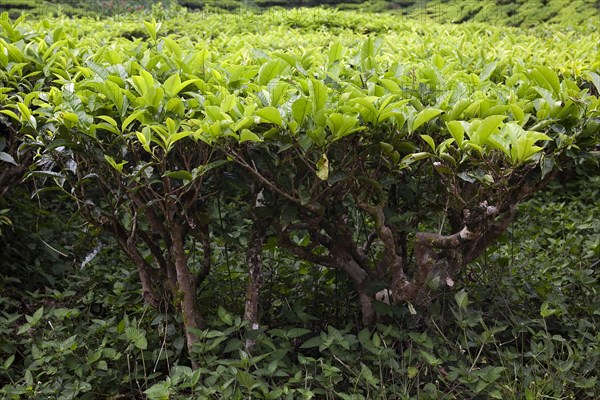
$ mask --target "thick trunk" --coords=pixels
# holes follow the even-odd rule
[[[414,253],[418,270],[412,281],[393,285],[392,290],[394,302],[415,300],[430,277],[436,273],[451,279],[451,275],[463,264],[463,252],[468,244],[474,242],[484,234],[488,222],[497,215],[498,209],[484,202],[473,210],[466,212],[464,226],[461,231],[448,236],[426,232],[417,232],[414,241]]]
[[[156,240],[152,238],[144,231],[139,231],[138,233],[143,241],[149,249],[157,265],[161,271],[162,276],[160,277],[164,279],[165,272],[167,279],[162,286],[170,293],[176,293],[177,285],[176,271],[172,260],[165,258],[159,245]],[[168,241],[170,244],[170,236]]]
[[[249,276],[246,290],[244,319],[248,321],[252,330],[258,330],[259,326],[258,308],[260,291],[263,283],[262,266],[262,249],[264,237],[261,227],[255,222],[251,235],[247,252],[247,262],[249,269]],[[254,339],[247,339],[245,347],[247,352],[251,352],[255,346],[256,342]]]
[[[128,243],[127,248],[128,248],[127,252],[130,256],[137,268],[142,288],[142,294],[145,301],[154,308],[158,309],[160,304],[158,297],[154,293],[150,271],[151,267],[142,256],[137,249],[134,243]]]
[[[383,203],[375,206],[360,202],[359,206],[373,217],[376,229],[375,233],[381,241],[383,245],[383,254],[377,265],[378,274],[382,277],[389,272],[391,276],[391,284],[392,290],[383,292],[388,298],[388,303],[390,294],[394,303],[399,302],[399,294],[405,287],[409,286],[408,279],[404,271],[406,252],[405,244],[406,236],[401,237],[402,242],[398,243],[394,231],[386,224]],[[400,245],[400,251],[397,250]]]
[[[371,326],[375,321],[375,311],[373,307],[373,299],[368,293],[359,291],[359,300],[361,307],[361,311],[362,323],[364,327]]]
[[[135,231],[128,235],[124,227],[117,221],[113,219],[112,224],[115,236],[119,244],[123,250],[129,257],[137,268],[142,288],[142,295],[145,301],[154,308],[158,309],[160,305],[159,296],[156,295],[153,284],[152,273],[152,268],[140,253],[135,242]]]
[[[369,285],[371,281],[369,274],[361,264],[363,258],[367,258],[362,254],[362,249],[356,249],[355,243],[352,240],[351,235],[345,234],[342,228],[338,227],[336,231],[338,233],[342,232],[343,239],[339,240],[332,244],[328,239],[322,240],[318,238],[319,243],[328,247],[332,245],[329,255],[321,255],[315,254],[310,246],[299,246],[292,241],[287,234],[279,234],[279,244],[295,255],[316,265],[321,265],[342,270],[349,276],[358,293],[361,307],[362,323],[365,326],[372,325],[375,319],[375,313],[373,307],[373,297],[368,291]]]
[[[177,287],[177,278],[176,269],[173,260],[164,257],[158,240],[153,236],[146,232],[140,231],[139,233],[141,238],[149,248],[158,266],[166,272],[168,281],[167,284],[174,297],[176,297]],[[159,217],[155,210],[148,206],[146,201],[143,200],[140,193],[133,192],[128,195],[139,210],[143,210],[152,232],[156,235],[159,235],[165,242],[166,248],[172,248],[170,232],[165,228],[164,223]]]
[[[346,272],[352,281],[358,293],[361,310],[362,322],[363,326],[368,326],[372,325],[375,319],[375,312],[373,308],[373,296],[368,293],[368,287],[370,283],[370,278],[368,274],[350,255],[344,253],[336,256],[336,266]]]
[[[182,228],[173,224],[170,228],[171,236],[171,250],[174,260],[177,278],[178,291],[176,297],[180,305],[184,324],[187,346],[193,368],[198,369],[198,362],[193,358],[193,345],[199,340],[193,330],[203,328],[203,323],[197,306],[195,288],[195,280],[189,270],[187,262],[187,258],[184,248],[184,238],[182,232]]]

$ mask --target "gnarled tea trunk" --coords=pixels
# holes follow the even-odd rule
[[[344,271],[350,278],[358,294],[361,311],[362,323],[365,327],[371,325],[375,319],[375,313],[372,303],[374,299],[372,294],[368,293],[368,287],[371,281],[370,277],[366,270],[360,266],[360,265],[351,255],[344,252],[339,252],[335,254],[335,262],[333,266]]]
[[[245,304],[244,319],[248,321],[252,330],[258,330],[259,326],[259,311],[258,311],[260,291],[262,287],[263,282],[262,265],[262,248],[264,240],[263,230],[259,222],[255,222],[248,245],[246,261],[247,260],[249,271],[248,281],[245,296]],[[247,339],[245,346],[247,352],[251,352],[257,343],[254,339]]]
[[[181,226],[171,226],[170,229],[172,243],[171,244],[171,249],[175,264],[177,280],[177,290],[176,299],[180,305],[183,318],[187,347],[194,370],[198,368],[197,362],[192,355],[193,345],[199,340],[193,330],[201,329],[203,326],[202,318],[198,310],[196,298],[196,280],[190,272],[188,267],[187,258],[184,248],[184,239]]]

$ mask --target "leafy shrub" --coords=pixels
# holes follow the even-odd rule
[[[595,394],[597,282],[592,278],[599,247],[595,214],[581,221],[557,216],[537,245],[518,237],[521,231],[538,238],[536,206],[545,217],[564,210],[584,212],[576,206],[532,201],[527,217],[520,219],[516,205],[549,182],[554,175],[594,156],[599,138],[598,32],[502,30],[490,27],[422,25],[386,17],[370,22],[372,16],[318,9],[314,14],[275,12],[266,19],[270,32],[255,22],[266,16],[211,15],[194,25],[183,12],[166,21],[136,21],[133,15],[111,26],[104,21],[43,21],[37,24],[2,19],[0,71],[5,79],[0,117],[20,151],[8,155],[30,154],[36,165],[29,174],[44,191],[57,190],[74,202],[88,232],[107,246],[95,259],[79,249],[60,223],[51,222],[42,236],[66,241],[77,272],[67,267],[66,259],[53,255],[29,270],[58,285],[20,281],[18,268],[2,279],[2,286],[33,284],[21,303],[19,289],[3,292],[3,393],[6,397],[37,397],[58,393],[64,398],[129,395],[203,397],[475,398],[556,396],[591,397]],[[555,265],[541,255],[542,241],[564,251]],[[486,249],[497,238],[506,242],[495,254]],[[359,33],[372,29],[387,36],[360,38]],[[59,196],[48,209],[66,213]],[[296,34],[298,48],[289,48],[289,32]],[[518,223],[508,237],[502,235],[511,221]],[[254,316],[234,317],[254,305]],[[497,59],[488,58],[480,46],[492,49]],[[475,35],[482,40],[476,46],[464,44]],[[515,242],[529,259],[515,256]],[[167,10],[156,7],[155,16],[168,16]],[[250,35],[262,50],[248,46]],[[13,213],[10,221],[24,226]]]

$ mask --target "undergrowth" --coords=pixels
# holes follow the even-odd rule
[[[36,290],[18,291],[27,281],[12,270],[1,276],[0,319],[0,396],[9,399],[42,398],[72,399],[123,398],[173,399],[236,398],[293,399],[301,398],[346,399],[540,399],[544,398],[595,399],[600,393],[597,371],[600,354],[598,326],[600,298],[596,271],[600,254],[600,205],[597,200],[600,177],[590,173],[553,186],[522,205],[516,222],[499,246],[466,269],[463,286],[446,289],[423,309],[417,306],[391,308],[379,303],[380,321],[375,327],[361,330],[351,317],[314,315],[337,303],[335,290],[322,294],[322,306],[307,311],[297,300],[309,295],[311,285],[298,285],[283,303],[276,293],[263,293],[263,307],[266,299],[279,301],[281,312],[270,314],[270,323],[258,331],[249,330],[242,318],[212,304],[201,305],[213,312],[208,329],[198,333],[202,339],[194,351],[201,367],[195,371],[179,362],[185,347],[178,320],[167,306],[158,312],[142,305],[136,275],[109,242],[101,243],[83,265],[79,261],[51,288],[47,282]],[[282,273],[295,267],[284,259],[278,268]],[[248,338],[257,342],[251,353],[245,350]],[[223,280],[223,293],[232,281]]]

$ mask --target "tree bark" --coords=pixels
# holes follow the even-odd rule
[[[193,330],[201,329],[204,326],[199,312],[196,300],[196,289],[195,280],[189,270],[187,260],[184,248],[184,237],[182,233],[182,227],[171,223],[170,229],[171,235],[171,250],[175,265],[177,278],[178,291],[175,298],[180,305],[183,318],[187,346],[193,368],[198,369],[198,362],[193,357],[193,345],[199,340]]]
[[[431,276],[435,269],[439,268],[440,264],[445,267],[447,278],[464,264],[463,253],[467,244],[475,242],[485,233],[488,221],[498,214],[498,209],[484,202],[474,209],[465,212],[464,225],[461,231],[448,236],[427,232],[417,232],[414,241],[414,253],[418,269],[417,273],[410,282],[406,281],[392,286],[392,297],[394,302],[407,301],[414,301]],[[441,250],[439,253],[434,250]]]
[[[263,282],[262,265],[262,248],[264,240],[264,230],[259,222],[255,221],[249,242],[247,252],[247,262],[249,269],[248,281],[245,296],[245,305],[244,318],[249,322],[251,330],[258,330],[259,326],[259,322],[258,309],[260,292]],[[246,351],[250,353],[254,348],[256,343],[255,339],[247,339],[245,345]]]
[[[346,253],[342,253],[336,255],[336,267],[344,271],[351,279],[358,293],[361,310],[362,323],[364,327],[372,325],[375,319],[375,312],[373,308],[373,296],[368,293],[368,287],[370,283],[370,278],[368,274],[351,256]]]
[[[114,235],[122,249],[129,257],[137,268],[142,288],[142,296],[146,302],[154,308],[158,309],[160,304],[159,298],[156,294],[153,285],[152,272],[152,268],[140,253],[135,242],[135,230],[128,235],[126,229],[121,225],[119,221],[113,220],[112,225],[114,231]]]
[[[299,246],[291,241],[289,237],[283,233],[278,234],[279,244],[292,254],[307,261],[320,265],[341,270],[345,272],[351,280],[358,293],[361,307],[361,317],[363,326],[371,326],[375,319],[375,313],[373,307],[373,297],[368,292],[368,287],[371,281],[369,274],[360,264],[360,261],[353,257],[360,259],[361,255],[349,250],[352,246],[347,240],[339,240],[333,244],[329,243],[321,238],[318,244],[325,245],[333,245],[329,255],[320,255],[313,253],[309,247]]]
[[[372,326],[375,321],[375,312],[373,306],[373,298],[369,294],[364,291],[359,291],[359,300],[361,307],[361,321],[364,327]]]

